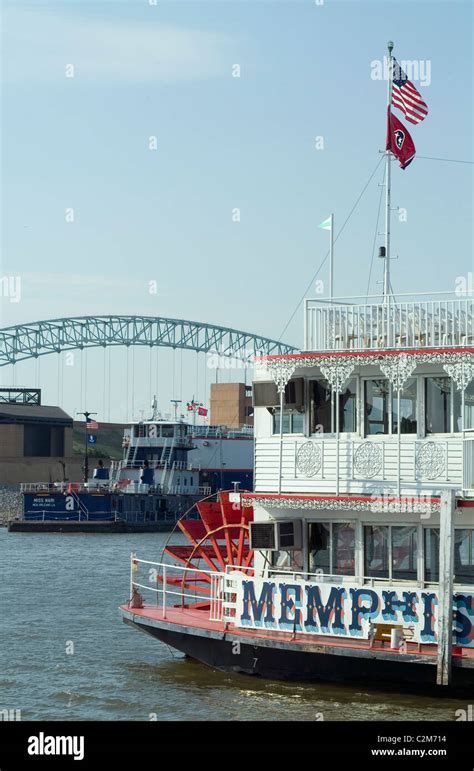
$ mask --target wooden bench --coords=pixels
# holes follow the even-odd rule
[[[401,635],[401,642],[409,635],[405,634],[412,630],[405,629],[403,625],[390,623],[380,623],[378,624],[371,625],[371,633],[369,633],[370,637],[371,647],[375,641],[384,643],[386,640],[390,643],[392,630],[400,629]]]

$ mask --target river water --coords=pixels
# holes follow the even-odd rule
[[[321,684],[300,685],[221,673],[184,657],[158,641],[123,624],[117,606],[128,599],[130,551],[144,559],[159,560],[167,534],[96,535],[68,534],[8,534],[5,528],[0,528],[0,566],[2,591],[0,633],[0,710],[21,710],[21,720],[315,720],[428,720],[456,720],[455,711],[467,708],[468,701],[378,691],[349,686]]]

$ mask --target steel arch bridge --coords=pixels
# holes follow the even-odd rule
[[[254,355],[291,353],[297,351],[295,347],[271,339],[234,329],[192,321],[150,316],[103,315],[66,318],[39,321],[0,329],[0,367],[52,353],[59,353],[70,350],[114,346],[157,346],[211,353],[228,357],[232,356],[245,361],[250,361]]]

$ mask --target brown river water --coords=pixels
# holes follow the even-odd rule
[[[21,720],[321,720],[456,720],[456,711],[468,708],[469,700],[407,694],[342,685],[286,683],[218,672],[185,657],[159,642],[124,625],[117,609],[129,596],[129,553],[134,550],[141,559],[159,560],[167,534],[106,535],[12,534],[0,527],[0,562],[2,593],[0,635],[2,666],[0,673],[0,710],[21,710]]]

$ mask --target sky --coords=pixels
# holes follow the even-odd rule
[[[380,293],[383,264],[372,251],[383,242],[383,220],[376,226],[383,171],[386,112],[386,82],[373,76],[391,38],[397,60],[420,62],[422,78],[412,79],[430,108],[428,118],[416,127],[406,123],[417,147],[417,159],[404,171],[392,164],[392,284],[395,292],[453,291],[457,278],[474,272],[473,235],[472,3],[468,2],[294,0],[288,1],[72,0],[2,1],[1,142],[2,162],[0,327],[60,317],[115,313],[166,316],[229,326],[302,346],[302,297],[315,295],[314,276],[327,251],[329,233],[316,227],[334,211],[336,236],[379,162],[375,175],[335,245],[335,295],[342,296]],[[71,413],[84,408],[97,411],[101,419],[122,420],[146,416],[153,393],[166,413],[171,398],[208,400],[208,384],[217,377],[203,354],[138,349],[76,353],[72,361],[55,354],[0,369],[0,383],[42,387],[44,403],[58,403]],[[219,380],[252,378],[252,371],[222,370]],[[327,287],[327,262],[318,275]],[[444,158],[465,161],[456,163],[424,158]],[[18,290],[5,290],[7,277]]]

